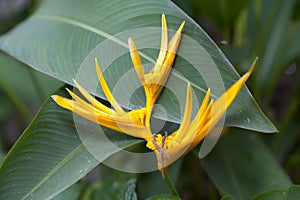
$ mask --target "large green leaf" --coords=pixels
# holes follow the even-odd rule
[[[154,111],[154,117],[177,123],[181,123],[181,107],[178,98],[184,102],[187,81],[191,82],[198,99],[200,102],[208,86],[212,89],[212,97],[216,98],[239,78],[238,74],[216,45],[198,25],[174,4],[168,0],[146,0],[142,1],[136,0],[116,0],[112,1],[106,0],[99,1],[95,0],[86,1],[72,0],[49,0],[43,2],[35,14],[23,23],[0,39],[0,48],[7,53],[34,68],[71,85],[73,80],[78,74],[79,68],[89,53],[100,43],[108,39],[111,41],[111,45],[102,50],[101,54],[97,51],[92,52],[92,57],[105,57],[99,60],[110,64],[101,66],[107,69],[104,74],[111,88],[114,88],[124,74],[133,69],[128,52],[118,57],[111,63],[105,60],[111,58],[104,53],[114,51],[114,45],[123,51],[127,50],[127,37],[133,37],[137,42],[138,47],[144,47],[145,37],[150,46],[142,51],[143,61],[151,64],[157,55],[160,41],[160,31],[148,31],[147,27],[156,27],[156,30],[160,29],[160,17],[162,13],[166,13],[169,28],[173,30],[177,28],[181,22],[185,20],[184,34],[174,67],[166,87],[176,90],[178,95],[164,91],[158,102],[164,107],[168,114],[164,114],[159,108]],[[244,87],[227,113],[225,125],[230,126],[235,126],[265,132],[273,132],[277,130],[260,110],[248,90]],[[133,100],[128,103],[119,100],[123,106],[132,109],[144,106],[144,96],[142,92],[138,92],[133,95]],[[89,66],[81,77],[81,82],[88,80],[95,84],[96,78],[93,66]],[[129,85],[139,83],[134,77],[125,79],[120,91],[128,90]],[[85,65],[94,65],[89,60]],[[95,91],[88,87],[91,93]],[[104,98],[102,92],[99,97]],[[122,97],[124,94],[115,94]],[[199,107],[194,106],[194,111]]]
[[[176,196],[169,194],[158,194],[160,195],[156,195],[148,198],[145,200],[180,200],[180,198]]]
[[[82,200],[96,200],[101,199],[122,200],[137,200],[137,195],[135,191],[136,187],[136,174],[125,173],[109,168],[104,165],[99,165],[98,171],[100,178],[95,182],[86,188],[82,194],[81,197]]]
[[[52,199],[53,200],[78,200],[80,197],[81,193],[84,188],[85,184],[82,182],[80,181],[74,184],[66,190],[61,193]]]
[[[62,83],[50,77],[36,71],[17,61],[6,55],[2,52],[0,52],[0,87],[6,92],[13,102],[22,100],[33,103],[41,103],[45,101],[52,93],[63,85]],[[20,73],[23,76],[19,76]]]
[[[108,157],[126,147],[132,146],[142,141],[125,135],[108,130],[105,131],[109,136],[110,141],[121,148],[114,149],[107,148],[107,141],[100,132],[98,126],[86,120],[77,120],[75,125],[72,113],[56,105],[50,98],[43,106],[31,124],[15,144],[3,162],[0,169],[0,199],[50,199],[84,176],[102,161]],[[99,153],[103,154],[102,159],[94,157],[86,147],[94,142],[100,148]],[[86,137],[80,137],[75,133],[81,130]],[[60,94],[65,95],[61,91]]]
[[[293,185],[293,186],[286,188],[282,189],[272,190],[265,192],[257,196],[254,200],[296,200],[300,198],[300,189],[299,185]]]
[[[227,135],[223,138],[220,141],[209,155],[202,160],[203,165],[208,174],[218,188],[221,193],[231,195],[237,199],[249,200],[258,194],[264,191],[279,188],[288,187],[292,184],[288,176],[280,166],[264,143],[254,134],[248,134],[244,131],[227,132]]]

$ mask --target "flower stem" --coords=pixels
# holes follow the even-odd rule
[[[176,196],[180,197],[174,185],[170,179],[168,173],[167,169],[162,175],[163,179],[171,193]]]
[[[148,97],[146,94],[146,116],[145,123],[146,127],[150,127],[151,119],[152,111],[154,102],[153,101],[152,97]]]

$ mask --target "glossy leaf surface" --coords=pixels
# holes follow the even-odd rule
[[[157,109],[154,113],[154,117],[177,123],[181,123],[182,110],[184,106],[185,93],[187,82],[191,82],[197,98],[199,105],[208,87],[212,90],[212,98],[217,98],[240,77],[219,49],[203,30],[197,24],[175,5],[168,0],[160,1],[144,0],[146,1],[131,0],[123,1],[119,0],[111,1],[106,0],[100,1],[93,0],[89,1],[69,0],[60,1],[56,0],[50,1],[44,1],[34,15],[0,39],[0,48],[7,53],[39,71],[49,75],[69,84],[73,84],[71,79],[76,78],[91,92],[96,93],[94,87],[97,83],[93,61],[96,56],[100,61],[106,78],[115,95],[120,98],[124,96],[124,92],[131,93],[130,89],[139,87],[136,75],[128,76],[133,68],[127,48],[127,40],[130,36],[136,41],[138,48],[142,48],[141,53],[143,63],[152,66],[157,56],[160,43],[161,14],[165,13],[167,17],[168,28],[175,31],[182,21],[186,20],[182,40],[173,70],[166,86],[170,91],[165,90],[157,103],[162,105],[165,109]],[[266,132],[273,132],[277,130],[260,110],[249,92],[245,86],[240,93],[228,112],[225,124],[227,126],[234,126]],[[129,99],[119,100],[122,105],[130,109],[144,106],[144,92],[135,92]],[[198,105],[194,105],[194,112],[198,109]],[[96,95],[105,98],[102,93]],[[86,67],[82,72],[80,66]],[[168,35],[173,35],[171,30]],[[98,49],[94,50],[99,43]],[[103,42],[107,42],[106,47]]]

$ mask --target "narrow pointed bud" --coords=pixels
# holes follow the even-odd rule
[[[94,106],[98,109],[104,112],[111,114],[115,113],[115,111],[114,111],[101,103],[98,101],[85,90],[77,81],[73,79],[73,81],[75,85],[79,91],[84,97],[86,99]],[[71,93],[70,95],[72,96]]]
[[[95,57],[96,69],[96,70],[98,77],[100,83],[104,93],[107,98],[107,99],[111,105],[116,111],[117,113],[121,115],[125,113],[125,112],[115,99],[112,94],[107,84],[107,83],[104,78],[102,73],[97,59]]]
[[[185,21],[183,21],[177,31],[179,33],[181,33],[185,24]]]
[[[192,127],[196,127],[196,125],[201,118],[204,114],[207,109],[208,103],[209,103],[210,95],[210,87],[207,91],[205,96],[202,102],[199,110],[197,114],[193,120],[191,124]]]
[[[72,111],[73,109],[73,101],[57,95],[52,95],[51,98],[60,106],[67,109]]]
[[[181,32],[184,26],[185,22],[182,22],[182,23],[179,28],[174,35],[169,43],[168,50],[167,54],[165,59],[164,66],[171,67],[173,65],[177,50],[180,43],[181,37]]]
[[[137,74],[139,78],[143,85],[144,84],[145,84],[144,72],[144,68],[141,61],[138,51],[134,42],[132,39],[133,38],[128,38],[128,44],[130,52],[131,59],[134,66]]]
[[[186,101],[184,114],[182,122],[174,139],[176,142],[180,143],[185,136],[185,135],[188,131],[189,126],[190,122],[190,120],[192,112],[192,91],[190,83],[188,83],[186,97]]]
[[[258,59],[258,57],[256,57],[249,70],[223,94],[214,102],[212,110],[212,128],[218,122],[229,107],[236,97],[239,92],[245,84],[245,82],[246,82],[253,71],[255,66]]]
[[[163,64],[165,59],[168,47],[168,33],[166,19],[165,15],[163,13],[162,18],[162,24],[161,41],[160,50],[158,58],[156,63],[154,67],[154,71],[157,70],[159,70]]]

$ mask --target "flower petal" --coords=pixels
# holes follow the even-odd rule
[[[181,35],[181,33],[185,23],[185,20],[180,26],[172,38],[169,43],[167,55],[166,56],[165,61],[163,65],[168,67],[172,67],[176,54],[180,41],[182,33]]]
[[[129,114],[119,117],[121,116],[115,116],[107,114],[97,109],[91,105],[85,102],[85,104],[56,95],[51,95],[52,99],[59,105],[62,107],[67,109],[93,122],[114,130],[120,132],[122,132],[134,137],[143,138],[149,137],[149,135],[146,130],[144,126],[140,126],[134,123],[133,122],[130,118]]]
[[[131,59],[134,66],[137,74],[139,78],[143,85],[145,84],[144,69],[144,68],[141,61],[138,51],[134,42],[132,39],[133,38],[128,38],[128,44],[130,52]]]
[[[210,90],[209,88],[202,102],[199,110],[197,114],[191,123],[191,127],[195,127],[198,125],[196,125],[200,120],[201,118],[204,114],[207,109],[208,103],[209,103],[210,95]]]
[[[92,113],[108,114],[107,115],[110,113],[107,113],[99,109],[98,109],[92,105],[88,103],[82,99],[77,95],[71,91],[67,88],[66,89],[68,93],[69,93],[79,106],[88,111]]]
[[[190,124],[190,120],[192,112],[192,91],[190,83],[188,83],[187,89],[186,100],[185,109],[183,119],[181,124],[173,140],[176,143],[180,143],[184,137],[188,137],[188,136],[190,132],[188,129]]]
[[[212,119],[211,121],[212,111],[212,106],[214,101],[212,100],[209,105],[208,105],[206,110],[204,112],[197,124],[191,129],[195,128],[196,130],[196,135],[191,146],[190,145],[190,149],[193,148],[200,143],[203,139],[209,132],[211,125]]]
[[[58,95],[52,95],[51,98],[60,106],[67,109],[72,111],[73,106],[73,102],[75,102],[71,100],[60,96]]]
[[[87,92],[77,81],[73,80],[76,86],[82,95],[93,105],[100,110],[101,110],[107,113],[112,113],[115,112],[111,109],[107,107],[98,101]]]
[[[111,105],[115,110],[117,113],[121,115],[125,113],[125,112],[122,108],[117,102],[113,96],[104,78],[102,73],[97,59],[95,57],[96,69],[96,70],[98,77],[100,83],[104,93],[106,95],[107,99]]]
[[[153,68],[153,71],[156,72],[156,70],[160,70],[160,69],[164,62],[166,55],[168,47],[168,32],[167,27],[166,18],[164,14],[162,14],[162,25],[161,42],[160,50],[157,61]]]
[[[224,93],[214,102],[212,109],[212,118],[211,127],[209,130],[216,125],[226,111],[229,107],[245,83],[248,79],[252,72],[258,59],[259,58],[256,58],[250,68],[247,73],[246,73],[235,83]]]

